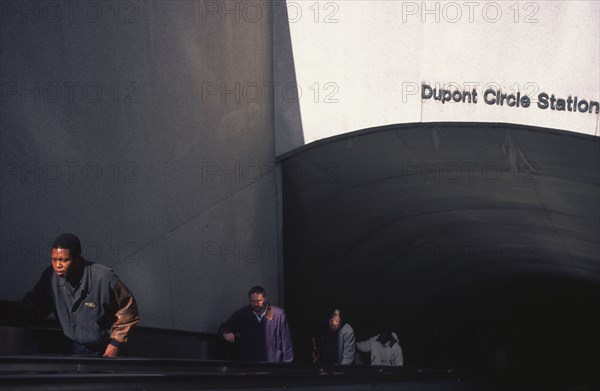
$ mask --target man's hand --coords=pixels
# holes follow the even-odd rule
[[[105,351],[103,355],[103,357],[116,357],[118,354],[119,348],[111,344],[108,344]]]
[[[234,334],[230,332],[227,332],[223,334],[223,338],[228,342],[233,343],[235,342],[235,336]]]

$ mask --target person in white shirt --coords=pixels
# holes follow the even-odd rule
[[[385,331],[363,342],[359,342],[355,345],[359,351],[367,353],[370,352],[371,358],[371,365],[392,366],[403,366],[403,356],[397,335],[393,332]]]

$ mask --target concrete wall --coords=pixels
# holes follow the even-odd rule
[[[276,177],[271,173],[274,164],[273,105],[248,87],[268,85],[272,79],[271,21],[241,8],[240,2],[164,1],[3,1],[1,36],[1,156],[2,160],[0,298],[17,299],[33,286],[43,269],[49,265],[49,244],[61,231],[79,234],[86,258],[112,267],[137,296],[145,326],[212,332],[235,309],[247,303],[247,290],[256,283],[265,286],[274,302],[278,302],[277,203]],[[241,93],[252,94],[253,100],[240,99]]]
[[[537,1],[525,2],[486,1],[464,2],[442,1],[286,1],[288,23],[275,24],[274,37],[290,37],[289,51],[276,50],[275,78],[283,90],[276,101],[277,154],[281,155],[309,142],[348,132],[380,126],[407,123],[460,121],[465,122],[503,122],[561,129],[599,136],[599,114],[540,109],[537,105],[538,95],[543,92],[566,100],[570,97],[600,101],[600,52],[599,3],[594,1]],[[478,104],[421,100],[422,83],[453,91],[478,91]],[[483,93],[489,88],[507,93],[528,95],[534,103],[528,108],[490,105],[483,102]],[[294,62],[294,73],[287,66],[291,57]],[[285,90],[286,86],[296,86],[297,92]]]

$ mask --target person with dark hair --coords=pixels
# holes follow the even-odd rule
[[[51,245],[51,264],[43,273],[31,292],[27,293],[21,301],[0,301],[0,319],[18,322],[34,321],[46,317],[53,311],[60,324],[63,332],[72,342],[72,353],[76,355],[114,357],[122,354],[132,328],[140,321],[135,298],[110,268],[88,261],[81,256],[81,245],[78,237],[73,234],[66,233],[58,236]]]
[[[250,305],[242,308],[234,313],[227,321],[219,327],[218,333],[226,342],[239,344],[239,359],[243,361],[293,362],[293,348],[289,326],[283,310],[268,303],[265,289],[260,286],[255,286],[248,292]]]
[[[398,337],[395,333],[388,331],[384,331],[379,334],[363,342],[358,342],[356,346],[359,351],[366,353],[370,352],[371,358],[371,365],[394,366],[403,366],[403,356]]]
[[[331,364],[350,365],[354,363],[355,347],[355,340],[354,331],[352,327],[342,319],[340,310],[336,308],[329,312],[327,319],[317,331],[317,335],[313,337],[313,362],[327,363]]]

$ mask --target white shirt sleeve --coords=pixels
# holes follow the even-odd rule
[[[369,338],[371,339],[362,342],[358,342],[356,345],[357,349],[362,352],[366,352],[364,353],[370,352],[372,344],[372,338]]]

